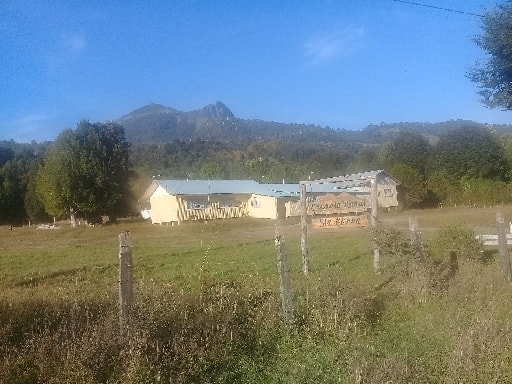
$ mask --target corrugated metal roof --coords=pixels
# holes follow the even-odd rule
[[[348,185],[361,185],[357,183],[363,183],[380,175],[385,175],[385,172],[382,170],[375,170],[377,171],[372,171],[350,174],[351,175],[340,176],[322,179],[313,180],[309,181],[301,181],[300,184],[306,184],[313,183],[317,184],[334,183],[348,183]]]
[[[235,193],[251,194],[260,187],[260,184],[253,180],[155,180],[156,183],[163,188],[170,194],[175,195],[196,195],[219,194],[237,194]]]
[[[306,184],[306,192],[311,193],[333,193],[348,192],[355,193],[370,192],[369,188],[358,182],[357,183],[351,182],[344,182],[346,183],[326,184]],[[260,190],[253,192],[263,195],[277,197],[300,197],[300,184],[262,184]]]
[[[261,189],[253,192],[262,195],[274,197],[298,197],[300,194],[300,189],[299,184],[260,184]]]
[[[300,195],[300,184],[306,184],[306,191],[316,193],[333,193],[340,192],[365,193],[370,191],[368,181],[380,174],[381,177],[379,182],[385,184],[395,182],[384,171],[378,170],[331,178],[316,180],[301,181],[299,184],[261,184],[253,180],[154,180],[154,184],[163,188],[171,195],[197,195],[220,194],[257,194],[275,197],[295,197]],[[145,194],[153,193],[155,188],[150,188]]]

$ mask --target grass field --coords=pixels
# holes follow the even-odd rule
[[[495,233],[495,212],[501,210],[508,221],[512,216],[512,207],[490,208],[449,208],[381,214],[381,274],[373,273],[372,235],[367,228],[325,232],[311,228],[309,232],[310,277],[302,275],[300,248],[300,226],[298,222],[245,219],[187,223],[180,226],[152,226],[146,222],[125,221],[103,227],[49,230],[0,227],[0,383],[294,383],[311,382],[332,383],[467,383],[512,382],[512,331],[509,326],[512,319],[511,286],[502,279],[496,250],[479,251],[472,240],[474,234]],[[134,305],[129,333],[121,332],[117,315],[118,233],[129,229],[133,245]],[[290,328],[283,323],[280,310],[279,286],[274,239],[276,227],[285,236],[296,323]],[[429,259],[421,264],[410,245],[407,231],[409,217],[417,217]],[[452,271],[447,265],[447,249],[458,254],[458,268]]]

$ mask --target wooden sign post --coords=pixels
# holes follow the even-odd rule
[[[369,217],[373,233],[373,265],[376,274],[380,272],[380,252],[376,240],[378,201],[377,174],[372,172],[368,174],[358,174],[329,178],[327,179],[300,181],[300,197],[299,202],[301,226],[302,231],[301,240],[302,266],[305,276],[309,274],[308,255],[308,213],[312,216],[311,222],[314,228],[331,229],[357,227],[367,227]],[[306,196],[306,187],[308,185],[324,185],[331,187],[323,190],[331,190],[326,194],[319,196],[322,192],[312,195],[309,201]],[[341,192],[341,190],[347,190],[351,185],[370,189],[371,196],[363,198],[347,192]],[[330,191],[339,191],[337,193]]]

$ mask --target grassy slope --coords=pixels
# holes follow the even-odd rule
[[[302,275],[300,257],[300,226],[290,221],[277,225],[285,235],[297,321],[296,329],[288,332],[280,321],[278,281],[274,243],[274,222],[248,219],[186,224],[178,227],[154,227],[146,223],[129,222],[97,228],[38,230],[31,228],[0,229],[0,344],[7,345],[0,353],[0,370],[6,373],[0,382],[156,382],[160,381],[187,382],[457,382],[505,382],[512,376],[512,353],[509,349],[512,333],[508,328],[512,315],[509,286],[501,281],[498,262],[493,257],[488,264],[460,260],[458,273],[445,287],[433,289],[421,267],[404,269],[403,256],[382,253],[383,274],[375,275],[372,270],[370,233],[362,228],[333,233],[310,230],[309,245],[311,274],[308,279]],[[381,216],[386,227],[406,229],[409,215],[417,217],[426,239],[435,237],[436,229],[448,223],[463,223],[481,233],[493,230],[495,209],[451,209],[416,211]],[[126,229],[132,233],[134,248],[135,301],[134,330],[129,341],[120,337],[116,317],[117,268],[118,254],[117,233]],[[512,217],[512,208],[504,207],[505,218]]]

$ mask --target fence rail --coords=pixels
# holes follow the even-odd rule
[[[484,246],[497,246],[499,245],[498,240],[498,235],[478,235],[480,236],[476,236],[476,239],[481,242]],[[512,234],[506,234],[507,244],[508,245],[512,245]]]

